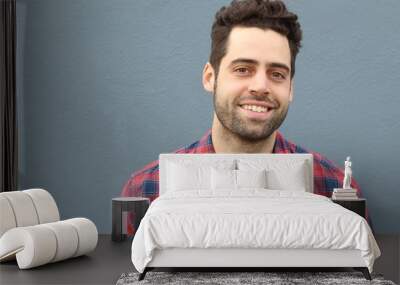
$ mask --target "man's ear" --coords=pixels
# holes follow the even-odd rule
[[[209,62],[207,62],[203,70],[202,81],[204,89],[209,92],[213,93],[214,91],[215,78],[215,74],[214,70],[212,66]]]
[[[294,94],[294,90],[293,92],[294,88],[294,82],[292,78],[290,85],[290,89],[289,100],[290,104],[293,100]]]

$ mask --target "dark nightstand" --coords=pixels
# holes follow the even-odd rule
[[[135,219],[134,224],[136,230],[138,228],[141,220],[144,216],[149,206],[150,201],[148,198],[138,197],[120,197],[112,199],[112,241],[122,241],[126,239],[126,235],[122,231],[124,225],[122,224],[123,220],[122,218],[123,212],[130,212],[134,213]]]
[[[356,200],[340,200],[332,199],[333,202],[338,204],[345,208],[354,212],[358,214],[364,218],[366,217],[366,199],[364,198],[359,198]]]

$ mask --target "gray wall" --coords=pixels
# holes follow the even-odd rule
[[[212,112],[212,97],[201,88],[201,73],[209,52],[209,34],[215,10],[229,1],[94,0],[17,0],[18,32],[18,90],[20,141],[20,188],[43,187],[54,195],[63,218],[82,216],[92,219],[103,234],[111,231],[111,198],[119,195],[123,185],[134,170],[157,158],[159,153],[172,151],[196,140],[211,126]],[[351,155],[353,160],[353,173],[361,186],[377,233],[400,233],[400,194],[397,181],[399,160],[400,118],[400,74],[399,70],[400,21],[397,15],[400,10],[400,1],[349,0],[293,0],[286,3],[299,15],[304,31],[303,47],[298,58],[295,82],[295,100],[281,130],[288,139],[325,155],[342,166],[346,155]]]

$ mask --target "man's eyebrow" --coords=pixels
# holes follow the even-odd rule
[[[256,60],[244,58],[238,58],[234,60],[230,63],[230,66],[232,66],[239,63],[246,63],[256,65],[260,64],[256,61]]]
[[[241,63],[245,63],[255,65],[259,65],[259,62],[255,60],[246,58],[237,58],[230,63],[230,66]],[[277,62],[273,62],[267,65],[270,67],[281,68],[287,70],[285,71],[290,72],[290,67],[285,64]]]

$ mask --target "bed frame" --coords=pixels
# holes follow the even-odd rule
[[[362,272],[364,276],[367,280],[371,280],[370,274],[365,262],[361,256],[361,251],[357,250],[302,249],[278,249],[218,248],[203,249],[193,248],[171,248],[167,249],[157,249],[154,253],[153,259],[139,276],[139,280],[143,280],[147,272],[159,268],[183,268],[187,269],[200,268],[228,268],[237,271],[253,271],[254,269],[289,268],[308,268],[312,269],[319,268],[338,268],[349,267]],[[282,159],[295,160],[305,160],[307,167],[306,175],[309,182],[306,191],[313,193],[313,158],[312,154],[160,154],[159,164],[160,176],[159,175],[160,195],[166,192],[165,186],[167,178],[166,169],[168,161],[187,159],[195,159],[200,160],[205,163],[220,159],[265,159],[271,161]]]
[[[157,268],[208,268],[230,268],[236,271],[252,271],[256,268],[260,269],[283,268],[308,268],[312,269],[317,268],[338,268],[349,267],[362,272],[367,281],[372,279],[359,250],[336,250],[314,249],[240,249],[236,248],[216,249],[169,248],[161,250],[159,249],[155,250],[153,259],[139,276],[139,280],[143,280],[147,272]]]

